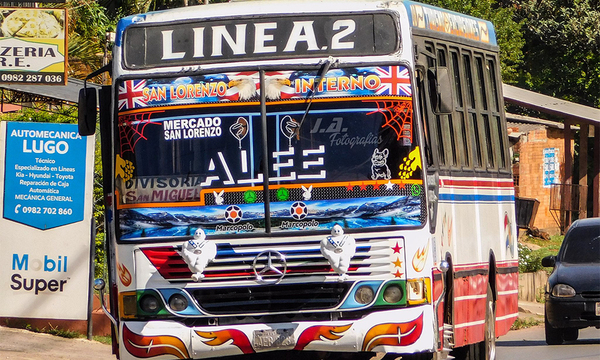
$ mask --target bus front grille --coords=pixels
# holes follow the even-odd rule
[[[219,282],[223,287],[230,283],[245,281],[256,281],[257,277],[253,267],[253,262],[256,256],[265,250],[265,245],[217,243],[218,251],[216,259],[205,268],[202,284]],[[285,279],[295,279],[308,276],[312,277],[337,276],[330,265],[320,252],[320,243],[316,241],[304,241],[292,243],[270,243],[268,248],[285,255],[286,262]],[[396,244],[401,239],[356,239],[356,253],[352,259],[347,275],[365,277],[390,273],[390,244]],[[180,248],[173,246],[155,246],[140,248],[145,255],[163,278],[171,282],[192,282],[190,270],[179,253]],[[274,274],[265,274],[265,280],[272,280],[278,276]]]
[[[328,309],[335,307],[341,303],[349,289],[349,285],[345,283],[327,283],[313,284],[273,285],[267,285],[243,287],[211,288],[196,289],[191,291],[192,295],[200,306],[208,313],[216,315],[227,314],[241,314],[266,313]]]

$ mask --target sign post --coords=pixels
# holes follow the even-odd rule
[[[3,180],[3,188],[0,192],[0,201],[2,212],[0,219],[0,286],[3,295],[0,299],[0,316],[11,317],[87,320],[87,307],[90,265],[90,239],[92,212],[94,137],[84,138],[78,135],[77,125],[46,123],[0,122],[0,159],[0,176]]]

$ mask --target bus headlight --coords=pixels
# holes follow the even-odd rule
[[[368,286],[360,286],[356,291],[355,296],[355,300],[360,304],[367,304],[371,303],[374,299],[375,294],[372,288]]]
[[[401,299],[402,301],[403,294],[402,290],[398,285],[394,284],[392,284],[385,289],[383,294],[383,298],[387,303],[394,304],[400,302]]]
[[[188,301],[187,300],[183,295],[179,294],[173,294],[169,299],[169,307],[174,311],[182,311],[186,309],[188,305]]]
[[[141,298],[139,303],[141,310],[147,313],[153,314],[158,312],[161,308],[159,300],[154,296],[149,294],[146,294]]]

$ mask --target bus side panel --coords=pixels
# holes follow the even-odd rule
[[[482,274],[460,276],[460,270],[457,277],[455,277],[453,286],[454,302],[453,310],[454,322],[454,338],[455,346],[458,347],[479,342],[484,340],[488,275]],[[474,269],[466,271],[486,271],[485,266],[481,266],[476,270]]]
[[[507,334],[518,315],[518,263],[515,261],[504,264],[499,264],[499,271],[496,277],[497,290],[496,311],[496,336],[501,336]]]

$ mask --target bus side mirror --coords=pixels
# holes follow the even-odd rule
[[[97,90],[94,88],[87,88],[85,87],[80,90],[78,100],[78,128],[80,136],[85,136],[94,135],[96,128],[97,106]]]
[[[435,111],[436,115],[448,115],[452,113],[454,101],[452,96],[453,92],[452,85],[449,72],[447,67],[438,67],[436,72],[436,76],[437,90],[438,100],[437,105]]]

